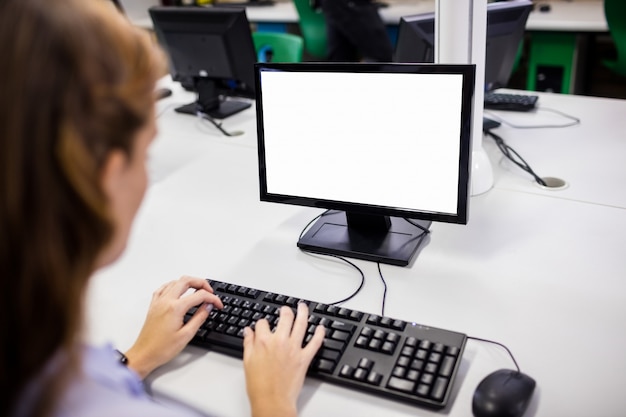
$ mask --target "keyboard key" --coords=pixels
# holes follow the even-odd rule
[[[445,389],[447,385],[448,380],[444,378],[440,377],[436,380],[431,396],[435,399],[438,400],[444,399],[443,398],[445,394]]]
[[[381,381],[382,381],[383,375],[376,372],[370,372],[366,380],[369,384],[376,385],[380,385]]]
[[[391,377],[387,385],[388,388],[408,393],[412,392],[415,386],[414,382],[404,379],[396,377]]]

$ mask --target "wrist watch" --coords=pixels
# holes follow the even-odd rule
[[[128,359],[126,355],[124,353],[117,349],[115,349],[115,353],[117,354],[117,358],[119,362],[125,366],[128,366]]]

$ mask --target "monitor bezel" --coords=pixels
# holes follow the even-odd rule
[[[472,133],[472,111],[475,76],[475,66],[470,64],[466,65],[413,64],[397,63],[329,63],[314,62],[310,63],[255,63],[255,78],[257,95],[256,103],[260,197],[261,201],[327,209],[364,214],[395,217],[451,223],[466,224],[468,220],[471,165]],[[458,74],[462,76],[461,109],[459,139],[459,158],[457,187],[457,202],[456,213],[431,212],[417,209],[389,207],[292,195],[275,194],[268,192],[265,157],[265,136],[263,120],[263,91],[261,81],[261,75],[263,71],[315,72],[376,73]]]
[[[192,78],[202,78],[215,80],[220,94],[227,96],[240,97],[255,99],[254,64],[257,60],[249,22],[244,8],[224,7],[191,7],[155,6],[150,8],[149,12],[157,39],[169,56],[169,71],[173,79],[193,88]],[[219,18],[223,19],[221,30],[217,31],[217,25],[212,26],[207,25],[207,31],[185,30],[190,33],[205,34],[220,36],[224,49],[230,76],[207,75],[199,73],[192,73],[185,70],[179,63],[175,62],[169,50],[171,46],[171,38],[163,25],[182,25],[187,21],[200,21],[206,16],[212,24]]]

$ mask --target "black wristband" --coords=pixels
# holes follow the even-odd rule
[[[126,355],[124,353],[117,349],[115,349],[116,354],[117,352],[119,362],[125,366],[128,366],[128,359]]]

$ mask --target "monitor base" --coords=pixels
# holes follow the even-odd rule
[[[425,231],[401,218],[395,217],[390,217],[391,223],[389,229],[382,233],[368,233],[348,227],[346,213],[342,211],[332,211],[322,216],[298,241],[297,246],[303,250],[316,253],[342,256],[400,266],[407,266],[417,251],[425,237],[431,221],[411,220],[425,229]]]
[[[251,103],[235,100],[227,100],[221,102],[217,108],[201,112],[215,119],[224,119],[243,110],[251,107]],[[186,114],[197,115],[198,111],[201,111],[197,102],[194,102],[174,109],[176,112]]]

